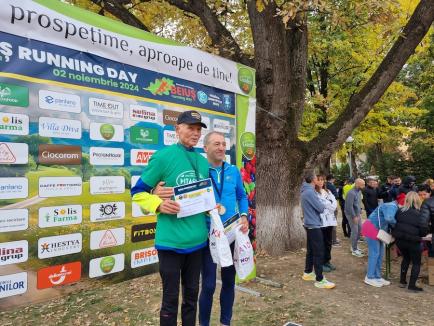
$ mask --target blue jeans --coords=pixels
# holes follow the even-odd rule
[[[368,261],[367,274],[367,278],[372,279],[380,279],[382,276],[381,270],[382,268],[382,264],[385,248],[384,243],[379,240],[374,240],[370,238],[365,237],[368,247]]]
[[[213,296],[216,288],[216,271],[217,265],[213,262],[208,245],[202,249],[202,267],[201,271],[202,277],[202,286],[199,298],[199,321],[201,326],[209,326],[213,300]],[[221,268],[221,272],[222,286],[220,294],[220,304],[221,310],[220,319],[220,323],[226,325],[230,325],[232,315],[232,311],[235,295],[235,277],[236,273],[235,268],[232,264],[231,266]],[[234,246],[232,244],[231,248],[233,253]]]

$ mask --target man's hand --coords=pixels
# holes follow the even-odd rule
[[[241,216],[240,221],[240,225],[241,225],[240,229],[243,233],[247,233],[249,230],[249,224],[246,216],[242,215],[244,216]]]
[[[180,210],[180,205],[176,202],[172,200],[168,199],[162,202],[157,209],[158,212],[166,214],[177,214]]]
[[[355,216],[354,218],[353,216],[353,223],[356,224],[359,222],[360,217],[359,216]]]
[[[154,189],[153,188],[152,194],[159,196],[161,199],[166,200],[171,199],[174,193],[173,191],[173,187],[164,187],[165,182],[161,181],[160,181]]]

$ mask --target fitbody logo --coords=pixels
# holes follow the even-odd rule
[[[16,143],[2,142],[0,145],[0,164],[27,164],[29,156],[28,149],[28,145],[24,143]]]
[[[19,240],[21,241],[17,241],[0,243],[0,266],[4,265],[15,264],[27,261],[28,259],[28,241],[24,240]]]
[[[0,212],[0,233],[8,232],[12,232],[17,231],[24,230],[28,229],[29,215],[28,209],[2,209]]]
[[[82,205],[64,205],[66,206],[61,206],[43,207],[39,208],[39,227],[42,228],[62,226],[69,225],[80,224],[82,221]]]
[[[156,223],[145,223],[147,224],[143,224],[133,225],[131,231],[131,242],[135,242],[146,241],[155,239],[156,227]]]
[[[67,284],[78,282],[81,278],[81,262],[77,261],[78,262],[73,262],[59,265],[51,266],[44,268],[40,269],[37,273],[37,289],[44,289]]]
[[[155,152],[155,150],[147,150],[133,149],[131,150],[130,161],[131,165],[148,165],[150,159]]]
[[[123,118],[123,104],[120,102],[103,99],[95,98],[89,98],[89,114],[93,115],[120,119]]]
[[[89,277],[92,278],[98,277],[119,272],[124,270],[125,256],[122,252],[121,254],[97,258],[90,260],[89,267]]]
[[[107,202],[105,203],[97,203],[91,204],[90,211],[90,218],[91,222],[103,222],[105,221],[123,219],[125,216],[125,202]]]
[[[119,194],[125,192],[125,176],[94,176],[90,178],[90,193],[94,195],[101,194]]]
[[[169,130],[164,130],[164,145],[169,146],[177,143],[178,142],[178,138],[175,131]]]
[[[28,107],[29,103],[29,88],[6,83],[0,83],[0,104],[5,105],[11,106]]]
[[[15,135],[29,135],[29,116],[21,114],[7,113],[0,113],[0,134]]]
[[[124,150],[121,148],[97,147],[90,147],[90,165],[113,165],[120,166],[124,165]]]
[[[82,135],[82,130],[81,121],[77,120],[61,119],[50,117],[39,117],[39,135],[45,137],[67,138],[70,139],[81,139]]]
[[[143,144],[150,145],[150,144],[154,145],[159,143],[159,130],[155,128],[149,128],[137,126],[132,126],[130,129],[130,141],[133,143]]]
[[[39,197],[43,197],[45,198],[52,197],[75,196],[80,196],[82,193],[82,181],[81,177],[39,177]]]
[[[149,84],[149,86],[145,89],[155,96],[161,96],[165,95],[180,100],[187,102],[192,102],[196,101],[197,96],[196,91],[193,87],[174,82],[171,78],[164,77],[160,79],[157,79]]]
[[[28,179],[23,177],[12,177],[8,178],[0,178],[0,199],[6,199],[27,198],[28,196]]]
[[[122,228],[118,228],[110,229],[106,230],[92,231],[90,235],[90,249],[93,250],[106,248],[118,246],[125,244],[125,228],[121,227]]]
[[[45,237],[38,239],[38,258],[41,259],[50,258],[54,257],[67,255],[81,252],[82,248],[82,233],[75,233],[73,234],[66,234],[57,236]]]
[[[156,247],[148,247],[150,248],[146,248],[137,250],[131,252],[131,268],[136,268],[147,265],[158,263],[158,251],[154,248]]]
[[[153,122],[157,122],[158,118],[158,114],[156,109],[151,107],[139,105],[130,105],[130,119],[133,120],[138,121]]]
[[[20,273],[0,276],[0,298],[3,298],[21,294],[24,294],[27,290],[28,283],[27,272],[22,272]]]
[[[176,126],[178,117],[181,113],[181,112],[170,110],[163,110],[163,122],[165,125],[169,125]]]
[[[39,107],[43,109],[50,110],[61,111],[75,113],[81,113],[81,104],[80,97],[77,95],[57,92],[46,90],[39,90]]]
[[[89,127],[90,133],[90,139],[95,140],[122,142],[124,141],[124,130],[122,125],[117,125],[106,123],[98,123],[92,122]]]
[[[51,144],[40,144],[38,148],[38,162],[41,164],[51,165],[51,164],[74,165],[80,165],[82,158],[82,151],[81,146],[54,145]]]

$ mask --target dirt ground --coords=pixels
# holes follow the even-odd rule
[[[332,261],[337,267],[336,271],[326,274],[326,277],[337,284],[335,290],[316,289],[312,283],[301,280],[305,251],[290,252],[279,258],[259,256],[257,260],[259,276],[283,284],[282,289],[256,282],[242,283],[243,287],[259,292],[263,295],[259,297],[237,291],[232,325],[282,325],[289,320],[304,325],[434,325],[434,286],[427,285],[427,276],[426,264],[422,268],[420,283],[425,291],[421,293],[412,293],[398,287],[398,271],[400,259],[395,259],[392,263],[392,283],[389,287],[377,288],[371,287],[363,283],[367,258],[357,258],[350,255],[348,239],[342,239],[342,247],[333,248]],[[158,325],[158,317],[161,294],[161,286],[159,276],[155,274],[114,285],[102,286],[93,289],[81,290],[66,297],[58,298],[40,304],[24,306],[0,313],[0,325]],[[212,325],[218,325],[219,304],[214,304]],[[218,303],[218,288],[214,302]],[[367,247],[361,243],[362,249]]]

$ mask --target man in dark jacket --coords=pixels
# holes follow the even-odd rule
[[[431,197],[423,201],[420,211],[422,220],[429,224],[430,226],[430,233],[434,233],[434,197]],[[429,257],[434,257],[434,245],[431,241],[429,244]]]
[[[417,191],[417,189],[415,185],[416,179],[414,176],[405,176],[401,184],[398,189],[398,194],[396,198],[397,201],[399,205],[403,205],[404,203],[406,194],[411,191]]]
[[[367,179],[367,185],[363,191],[362,190],[363,196],[363,202],[366,212],[367,216],[369,216],[375,209],[378,205],[379,192],[378,188],[378,184],[377,180],[371,177]]]
[[[379,198],[383,199],[384,204],[385,203],[394,201],[393,200],[391,190],[393,186],[393,182],[396,177],[394,176],[388,176],[387,179],[386,183],[381,185],[379,192]]]

